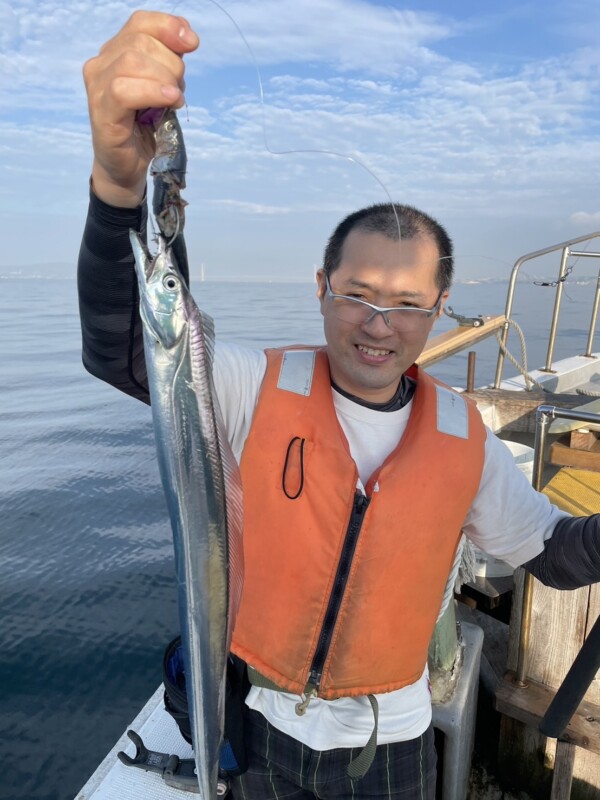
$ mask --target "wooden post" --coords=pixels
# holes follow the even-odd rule
[[[548,588],[536,581],[533,590],[532,625],[528,674],[531,679],[555,690],[561,684],[600,611],[600,584],[571,591],[560,591]],[[505,780],[511,780],[533,797],[547,797],[546,789],[553,781],[552,767],[560,761],[556,791],[565,786],[571,752],[553,739],[546,739],[537,729],[503,716],[501,731],[499,759]],[[544,489],[552,502],[577,516],[599,512],[600,474],[563,468]],[[582,741],[582,746],[573,750],[573,780],[570,797],[574,800],[600,800],[600,755]],[[517,656],[522,570],[517,570],[509,643],[508,668],[516,669]],[[600,674],[592,683],[584,699],[595,705],[600,704]]]
[[[573,770],[576,752],[576,746],[568,743],[559,741],[557,743],[554,768],[554,772],[550,800],[569,800],[571,793],[573,774]]]

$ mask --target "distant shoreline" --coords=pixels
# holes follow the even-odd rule
[[[195,286],[201,283],[219,284],[223,283],[284,284],[300,284],[313,285],[316,281],[305,278],[289,278],[262,276],[230,276],[217,279],[211,278],[205,278],[203,282],[196,276],[192,275],[192,284]],[[2,270],[6,268],[0,267],[0,280],[63,280],[74,281],[76,277],[76,269],[69,267],[70,272],[65,272],[58,274],[46,270],[40,271],[41,267],[37,264],[34,271],[29,271],[29,268]],[[496,278],[492,277],[482,277],[480,278],[456,278],[453,282],[453,286],[508,284],[509,277]],[[597,276],[582,276],[575,279],[571,279],[569,283],[586,286],[597,283]],[[521,276],[517,278],[518,283],[530,283],[537,280],[548,280],[548,276],[527,275],[527,277]]]

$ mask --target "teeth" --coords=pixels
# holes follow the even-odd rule
[[[382,356],[390,354],[391,351],[387,350],[381,350],[369,348],[361,345],[357,345],[358,349],[363,352],[369,355],[374,356]]]

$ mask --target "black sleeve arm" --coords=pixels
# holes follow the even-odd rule
[[[145,237],[147,213],[146,203],[132,210],[113,207],[103,202],[90,190],[90,202],[78,262],[78,288],[82,338],[83,364],[90,373],[132,396],[149,404],[149,396],[143,346],[143,331],[138,309],[138,295],[133,256],[128,233],[131,227]]]
[[[576,589],[600,581],[600,513],[587,517],[573,517],[560,520],[555,527],[552,537],[546,541],[544,551],[522,566],[545,585],[559,589]]]

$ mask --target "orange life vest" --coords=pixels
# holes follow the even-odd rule
[[[245,577],[243,597],[233,637],[232,650],[279,687],[300,695],[309,683],[318,685],[318,695],[326,699],[392,691],[418,680],[425,666],[429,645],[464,520],[479,486],[484,460],[485,430],[475,404],[414,367],[408,372],[417,382],[410,418],[402,439],[365,487],[369,499],[366,511],[356,503],[358,473],[334,409],[326,351],[304,349],[267,351],[268,366],[241,462],[245,509],[244,549]],[[289,390],[282,367],[299,352],[312,369],[296,372],[296,386]],[[349,531],[351,517],[358,529]]]

